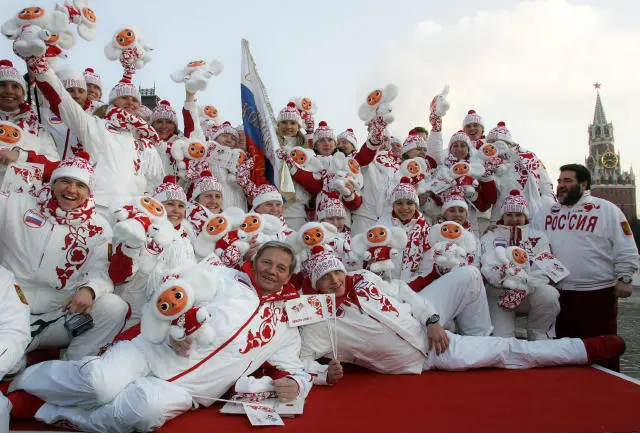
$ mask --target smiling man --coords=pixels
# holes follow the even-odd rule
[[[43,347],[68,347],[62,356],[66,359],[79,359],[85,356],[96,354],[101,347],[110,342],[121,329],[128,309],[124,301],[112,293],[113,286],[106,272],[106,268],[111,231],[106,221],[96,214],[92,196],[93,170],[88,161],[88,155],[74,157],[62,161],[52,174],[50,186],[42,190],[36,199],[29,194],[14,193],[0,195],[0,264],[12,272],[19,287],[30,307],[33,339],[27,351]],[[85,332],[72,334],[65,324],[78,314],[90,315],[95,326]]]
[[[532,226],[545,231],[554,254],[568,269],[571,273],[559,283],[561,308],[556,323],[556,332],[559,337],[567,336],[584,337],[617,333],[617,298],[624,298],[632,295],[631,277],[638,270],[638,252],[629,224],[621,210],[611,202],[592,196],[590,191],[591,177],[587,168],[579,164],[567,164],[560,168],[557,190],[558,203],[533,216]],[[613,359],[601,365],[619,371],[619,359]]]

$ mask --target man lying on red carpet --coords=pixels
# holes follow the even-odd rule
[[[403,282],[398,280],[388,283],[369,271],[363,270],[347,273],[341,261],[332,252],[324,252],[312,257],[312,285],[318,292],[336,295],[335,338],[328,334],[334,325],[321,322],[302,327],[302,357],[308,372],[318,375],[314,380],[316,384],[337,383],[342,376],[341,364],[335,359],[328,365],[320,365],[316,360],[323,357],[332,358],[332,337],[337,347],[337,357],[340,362],[352,363],[380,373],[395,374],[416,374],[433,369],[457,371],[485,367],[516,369],[573,364],[585,364],[622,354],[625,347],[623,340],[615,335],[583,339],[575,338],[541,341],[527,341],[514,338],[463,336],[446,331],[438,322],[439,316],[425,299],[415,293]]]
[[[216,337],[211,344],[193,344],[187,357],[179,355],[165,342],[154,344],[146,340],[144,333],[130,341],[122,341],[115,344],[101,357],[86,358],[81,361],[49,361],[29,367],[12,382],[8,396],[13,406],[11,419],[35,419],[47,423],[65,421],[84,431],[104,433],[155,430],[168,420],[200,405],[210,406],[242,377],[250,375],[267,361],[281,372],[272,384],[281,402],[307,396],[312,384],[310,375],[304,371],[299,355],[301,342],[298,329],[288,327],[284,307],[285,300],[300,296],[288,282],[296,265],[294,252],[286,244],[271,241],[264,244],[258,251],[252,266],[247,261],[246,273],[224,267],[212,266],[207,274],[210,284],[200,286],[215,291],[213,299],[199,304],[211,314]],[[208,266],[205,260],[196,266]],[[188,269],[182,279],[187,281]]]

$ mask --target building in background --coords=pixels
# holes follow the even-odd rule
[[[593,196],[603,198],[617,205],[624,213],[628,221],[632,222],[637,219],[636,204],[636,193],[635,176],[632,169],[628,171],[622,171],[621,164],[621,155],[616,150],[614,144],[614,132],[612,123],[607,122],[599,92],[600,83],[594,83],[597,92],[595,109],[593,121],[588,127],[589,141],[589,153],[585,162],[591,173],[592,177],[591,191]]]

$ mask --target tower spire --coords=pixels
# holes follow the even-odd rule
[[[597,82],[593,84],[593,85],[597,93],[596,104],[594,112],[593,125],[603,125],[607,124],[606,118],[602,104],[601,98],[600,97],[599,90],[602,85],[602,83]]]

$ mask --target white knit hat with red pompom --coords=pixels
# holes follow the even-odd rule
[[[345,139],[351,143],[354,147],[357,147],[357,139],[354,133],[353,129],[349,128],[337,135],[337,140],[344,139]]]
[[[462,125],[463,130],[465,128],[464,127],[470,124],[475,123],[479,124],[484,128],[485,127],[483,121],[482,117],[478,114],[473,109],[468,111],[468,113],[463,120]]]
[[[138,89],[134,86],[129,78],[123,77],[112,89],[109,95],[109,104],[112,104],[118,97],[125,96],[130,96],[135,98],[139,101],[141,101],[141,97]]]
[[[331,139],[336,141],[335,131],[329,127],[326,121],[320,121],[313,135],[313,144],[315,145],[316,142],[321,139]]]
[[[145,121],[150,122],[151,117],[153,113],[151,109],[150,109],[145,105],[140,105],[138,113],[138,115],[144,119]]]
[[[311,279],[312,287],[316,289],[316,284],[318,280],[328,273],[334,271],[339,271],[346,272],[345,266],[342,262],[333,252],[324,251],[313,255],[308,259],[309,263],[309,269],[311,269]]]
[[[295,102],[290,102],[279,112],[277,119],[277,123],[287,120],[296,122],[299,126],[302,132],[305,133],[305,124],[296,106]]]
[[[0,60],[0,82],[11,81],[15,82],[20,85],[23,90],[25,97],[27,93],[26,83],[22,75],[13,67],[13,63],[9,60],[3,59],[5,60]]]
[[[86,83],[88,84],[92,84],[102,89],[102,82],[101,77],[99,74],[95,73],[94,69],[90,68],[86,68],[83,74]]]
[[[79,151],[76,155],[65,159],[61,161],[50,177],[50,183],[53,184],[58,178],[71,178],[84,183],[88,186],[90,191],[93,191],[94,175],[94,169],[90,162],[90,158],[89,154],[83,151]]]
[[[408,183],[399,183],[394,189],[391,196],[392,200],[392,204],[399,200],[410,200],[419,206],[419,202],[418,193],[416,189],[412,184]]]
[[[443,215],[445,210],[456,206],[464,208],[466,210],[468,210],[468,205],[464,196],[460,192],[453,189],[451,193],[445,196],[442,208]]]
[[[268,184],[264,184],[257,187],[254,191],[252,195],[252,205],[254,210],[262,204],[269,201],[278,201],[283,204],[282,196],[275,186]]]
[[[215,176],[213,176],[211,172],[206,170],[201,173],[201,177],[194,183],[194,187],[191,196],[195,199],[204,192],[211,191],[216,191],[222,194],[223,192],[222,186]]]
[[[414,149],[421,148],[427,148],[427,144],[423,137],[413,128],[409,133],[408,137],[405,139],[402,150],[402,154],[405,154],[410,151]]]
[[[169,101],[165,100],[161,100],[158,104],[153,110],[151,116],[150,123],[152,124],[158,120],[169,120],[173,122],[177,127],[178,121],[176,111],[172,107]]]
[[[212,126],[211,140],[215,140],[218,136],[224,133],[230,134],[239,140],[239,134],[237,129],[232,126],[230,122],[226,121],[221,124],[222,125],[216,126]]]
[[[513,139],[509,130],[508,130],[504,121],[499,121],[497,126],[490,130],[486,137],[487,142],[503,141],[510,144],[514,143]]]
[[[500,209],[501,211],[501,216],[505,213],[520,213],[524,214],[528,219],[529,217],[528,203],[526,199],[519,190],[515,189],[510,191],[510,193],[504,200]]]
[[[452,135],[449,142],[449,149],[450,151],[452,145],[456,142],[462,142],[466,144],[470,152],[472,148],[476,148],[473,146],[469,137],[464,131],[460,130]]]
[[[165,176],[162,183],[155,189],[153,194],[153,198],[162,203],[166,201],[173,200],[181,201],[186,204],[187,202],[187,198],[185,193],[181,186],[176,183],[176,178],[173,176]]]
[[[346,218],[346,210],[342,201],[338,199],[334,198],[330,198],[324,195],[317,204],[316,215],[319,222],[327,218],[335,217],[339,217]]]

